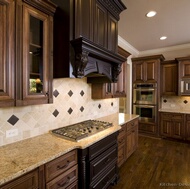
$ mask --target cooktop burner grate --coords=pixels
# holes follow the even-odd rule
[[[56,135],[60,137],[74,141],[78,141],[82,139],[95,134],[108,128],[112,126],[112,123],[95,120],[89,120],[85,121],[71,125],[67,126],[52,130],[51,132]]]

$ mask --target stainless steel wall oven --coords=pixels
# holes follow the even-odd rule
[[[140,121],[146,122],[150,122],[155,123],[156,119],[156,111],[157,107],[154,105],[133,105],[133,113],[139,115],[140,117],[139,116]]]
[[[145,122],[154,123],[156,122],[157,104],[157,84],[155,83],[135,83],[133,86],[133,112],[134,114],[138,114],[140,117],[139,116],[140,121]]]
[[[157,84],[156,83],[148,84],[144,84],[138,83],[140,84],[134,84],[133,87],[133,103],[136,104],[156,104],[157,96],[157,87],[156,89]]]

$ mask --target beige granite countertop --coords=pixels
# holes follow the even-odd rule
[[[35,137],[14,143],[0,147],[0,185],[1,185],[11,180],[20,176],[25,173],[30,171],[68,152],[74,149],[81,148],[83,149],[102,139],[111,134],[117,131],[121,128],[121,125],[126,123],[140,116],[137,115],[127,114],[117,113],[97,119],[97,120],[108,121],[113,123],[113,127],[111,127],[94,135],[87,138],[83,139],[78,142],[72,142],[56,136],[50,133],[45,134]]]
[[[184,110],[176,108],[174,109],[159,109],[159,112],[166,112],[177,113],[190,114],[190,111],[188,110],[186,110],[182,109]]]

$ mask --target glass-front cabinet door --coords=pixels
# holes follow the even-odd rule
[[[48,98],[48,79],[47,77],[48,73],[48,69],[49,62],[47,54],[48,54],[48,40],[49,36],[48,27],[48,17],[47,15],[28,6],[23,6],[23,13],[24,17],[23,28],[23,92],[24,92],[23,96],[24,100],[38,99],[45,100]]]
[[[19,89],[22,94],[18,94],[18,98],[23,98],[17,101],[17,105],[26,105],[39,104],[52,103],[52,83],[53,69],[52,71],[53,63],[53,19],[52,15],[47,14],[48,11],[42,12],[40,7],[39,10],[23,2],[22,9],[23,20],[22,25],[22,45],[21,45],[23,49],[22,54],[22,64],[18,67],[21,67],[22,81],[22,88]],[[28,3],[33,3],[38,1],[28,1]],[[17,66],[19,65],[19,61],[17,58]],[[44,3],[48,3],[50,1],[44,1]],[[17,18],[17,24],[19,21]],[[17,73],[17,77],[19,81],[18,75]],[[17,29],[17,30],[19,34],[19,30]]]

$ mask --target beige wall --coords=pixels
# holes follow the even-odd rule
[[[56,128],[65,126],[71,124],[89,119],[93,119],[115,113],[119,111],[119,99],[116,98],[100,100],[91,100],[91,85],[86,83],[86,78],[80,79],[74,79],[66,78],[64,79],[54,79],[53,84],[54,88],[54,92],[58,90],[59,94],[56,98],[54,95],[54,104],[39,105],[20,107],[0,108],[0,146],[1,146],[21,140],[25,139],[46,133],[50,130]],[[12,129],[18,129],[18,135],[10,138],[6,138],[6,131]],[[15,125],[11,125],[8,121],[12,115],[16,116],[19,120],[17,121]],[[68,111],[71,107],[73,113],[68,113]],[[69,91],[72,91],[72,95],[69,97]],[[57,116],[55,116],[55,112],[59,112]]]

